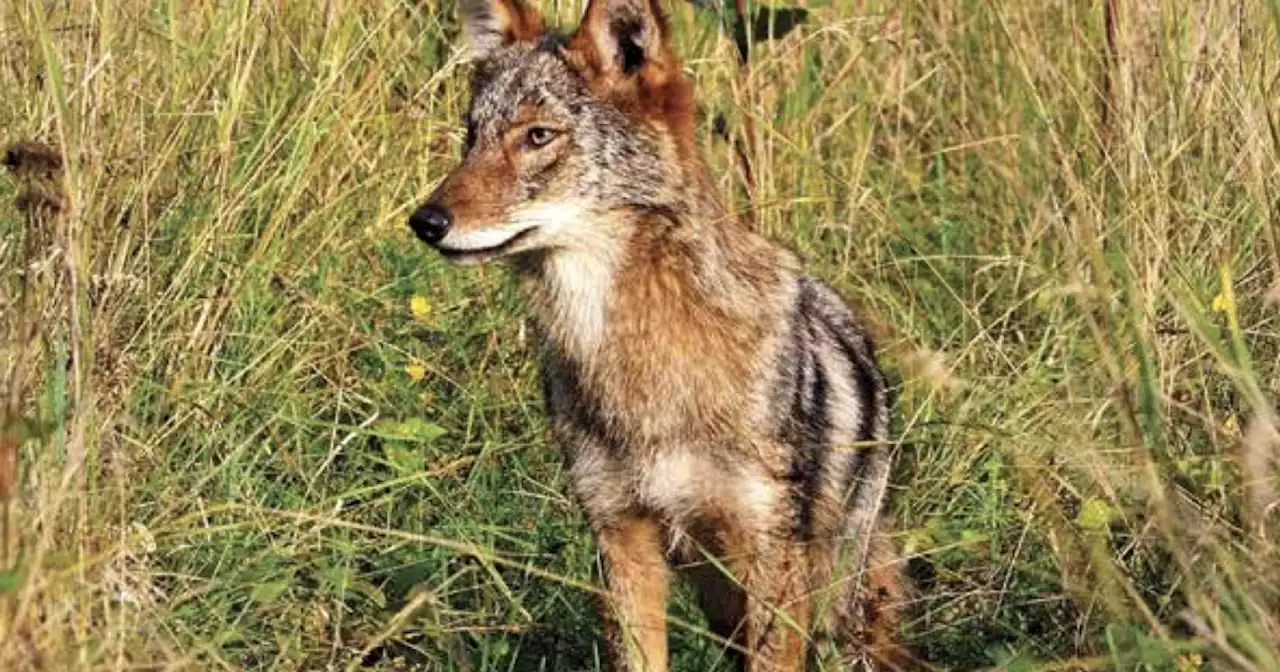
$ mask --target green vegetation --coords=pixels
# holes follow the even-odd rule
[[[453,58],[453,6],[424,1],[11,0],[0,8],[0,140],[42,140],[66,153],[64,216],[33,214],[14,205],[26,178],[0,176],[0,389],[16,411],[1,417],[0,486],[15,476],[0,578],[0,670],[295,669],[581,670],[601,668],[592,593],[595,551],[545,428],[522,306],[505,270],[451,268],[412,239],[404,219],[457,157],[467,77]],[[917,590],[906,638],[938,668],[1034,670],[1280,670],[1280,448],[1272,399],[1280,389],[1277,276],[1280,265],[1280,5],[1265,1],[1043,2],[833,0],[784,37],[755,45],[743,71],[727,24],[685,2],[672,7],[678,43],[698,84],[701,138],[726,194],[774,238],[794,246],[873,321],[898,387],[894,437],[901,449],[892,504]],[[675,670],[723,669],[685,594],[674,608]],[[572,26],[580,5],[556,2],[553,13]],[[755,187],[745,188],[736,147],[750,160]],[[19,443],[16,475],[2,453]]]

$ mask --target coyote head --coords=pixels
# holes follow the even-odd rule
[[[409,220],[417,236],[453,260],[476,262],[501,255],[588,246],[603,236],[617,236],[601,222],[627,221],[624,215],[667,210],[684,198],[689,186],[686,167],[694,160],[691,88],[668,41],[668,24],[657,0],[591,0],[579,28],[569,37],[548,31],[540,14],[521,0],[460,0],[460,12],[474,68],[462,161]]]

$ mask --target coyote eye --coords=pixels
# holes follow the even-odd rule
[[[535,126],[528,131],[527,138],[527,144],[533,148],[540,148],[545,146],[551,142],[557,135],[557,131],[544,127],[537,127]]]

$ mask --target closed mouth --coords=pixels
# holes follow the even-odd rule
[[[451,248],[443,246],[437,246],[437,250],[450,261],[461,262],[477,262],[504,255],[513,249],[522,241],[529,237],[538,227],[531,226],[520,231],[501,243],[493,246],[478,248]]]

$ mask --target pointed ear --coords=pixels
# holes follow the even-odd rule
[[[536,42],[545,34],[545,23],[538,11],[521,0],[459,0],[459,12],[470,57],[477,60],[486,58],[499,48],[517,42]]]
[[[572,46],[588,52],[590,62],[602,73],[614,75],[630,75],[647,66],[656,65],[664,69],[675,61],[668,43],[669,28],[659,0],[590,0],[581,24],[571,41]]]

